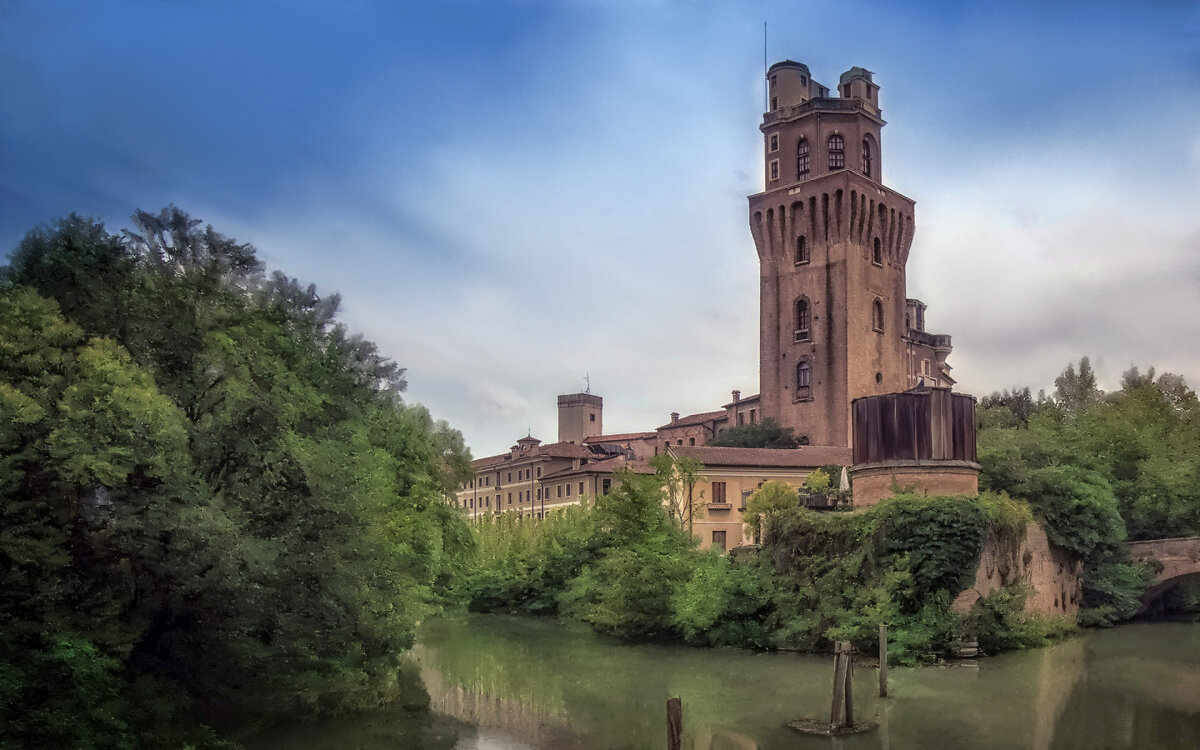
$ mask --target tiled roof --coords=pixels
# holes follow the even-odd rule
[[[540,446],[536,449],[536,455],[554,458],[591,458],[596,455],[587,447],[568,442],[559,442],[551,444]]]
[[[610,474],[622,468],[627,467],[635,473],[654,473],[653,469],[645,462],[628,460],[623,456],[615,456],[613,457],[590,462],[577,468],[568,467],[552,473],[544,475],[540,480],[544,482],[553,479],[558,479],[573,475],[596,474]]]
[[[796,468],[813,468],[828,464],[847,466],[852,464],[852,452],[850,448],[827,446],[804,446],[793,449],[779,449],[695,446],[672,446],[668,449],[672,454],[695,458],[706,466],[730,466]]]
[[[677,422],[671,423],[658,427],[657,430],[661,430],[687,426],[699,425],[712,421],[723,421],[727,419],[726,411],[723,410],[710,412],[694,414],[679,418]]]
[[[760,394],[756,394],[749,396],[742,397],[737,401],[728,403],[723,407],[727,409],[727,408],[747,403],[757,403],[760,399]]]
[[[510,459],[510,453],[505,453],[498,455],[480,458],[473,460],[473,466],[477,469],[483,469],[500,464]]]
[[[585,438],[584,443],[591,444],[614,443],[649,439],[653,439],[657,434],[654,432],[638,432],[634,433],[625,433],[606,435],[602,435]]]
[[[513,458],[510,452],[474,460],[473,465],[476,470],[485,470],[511,462],[540,458],[596,458],[596,453],[589,447],[566,442],[560,442],[533,447],[526,451],[518,452],[517,458]]]

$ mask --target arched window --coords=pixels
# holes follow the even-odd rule
[[[806,138],[802,138],[798,143],[797,154],[797,179],[801,181],[808,179],[810,172],[810,164],[809,145]]]
[[[806,360],[801,360],[796,367],[796,393],[795,398],[799,400],[811,399],[811,368],[810,363]]]
[[[796,243],[795,262],[797,264],[804,264],[810,262],[810,258],[809,249],[806,242],[806,238],[803,234],[797,237]]]
[[[875,299],[872,304],[872,323],[874,331],[882,333],[884,330],[884,315],[882,302],[878,299]]]
[[[864,137],[862,144],[862,158],[863,172],[864,176],[871,177],[872,173],[873,156],[872,140],[869,135]]]
[[[830,171],[845,168],[844,138],[838,134],[830,135],[828,142],[829,167]]]
[[[881,240],[877,236],[873,241],[872,262],[879,267],[883,265],[882,257]]]
[[[808,299],[801,297],[795,302],[795,320],[794,341],[806,341],[810,339],[810,309]]]

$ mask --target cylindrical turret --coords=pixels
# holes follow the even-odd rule
[[[825,88],[812,81],[809,69],[805,64],[788,60],[773,64],[767,72],[768,86],[768,111],[773,111],[802,103],[817,95],[825,95],[818,92]]]

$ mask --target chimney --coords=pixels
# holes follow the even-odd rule
[[[732,400],[735,404],[740,401],[741,391],[736,389],[732,391]]]
[[[678,421],[680,416],[678,412],[673,412],[670,414],[671,420],[671,424],[676,424]]]

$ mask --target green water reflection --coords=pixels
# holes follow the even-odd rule
[[[420,727],[429,746],[468,748],[662,748],[665,744],[664,702],[669,695],[683,698],[686,746],[698,750],[765,750],[769,748],[1200,748],[1200,625],[1175,623],[1133,625],[1077,637],[1055,647],[982,659],[977,666],[891,670],[890,699],[876,697],[877,671],[865,667],[855,670],[855,699],[858,716],[881,722],[874,733],[833,740],[800,736],[785,726],[790,719],[828,715],[832,658],[618,643],[571,624],[514,617],[474,615],[431,621],[424,626],[414,652],[434,712]],[[332,747],[397,748],[416,741],[387,712],[349,723],[358,733],[343,734],[347,727],[319,724],[285,741],[280,735],[258,737],[251,747]],[[366,727],[386,728],[386,737],[372,738]]]

